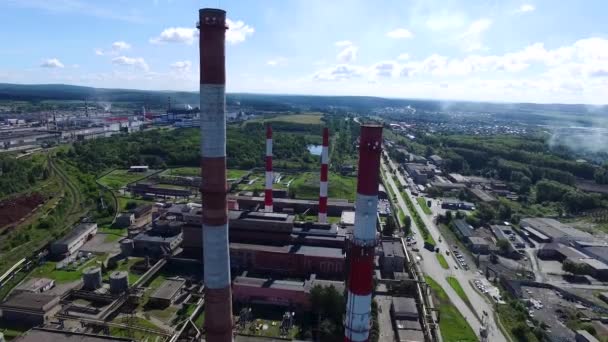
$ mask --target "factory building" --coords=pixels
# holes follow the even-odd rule
[[[284,212],[303,213],[307,211],[309,215],[313,215],[318,214],[318,201],[286,198],[273,198],[273,204],[274,212]],[[240,209],[245,210],[250,210],[254,211],[258,208],[264,208],[264,197],[259,197],[235,195],[231,195],[229,198],[237,201]],[[327,212],[328,216],[340,216],[343,211],[354,211],[354,204],[343,199],[328,199],[327,208]]]
[[[192,190],[188,189],[180,189],[168,188],[146,183],[138,183],[134,184],[129,184],[128,189],[133,195],[146,196],[171,197],[182,197],[186,198],[192,195]]]
[[[238,303],[249,304],[268,304],[282,306],[304,310],[311,310],[310,295],[310,291],[316,286],[328,287],[333,286],[341,294],[344,290],[344,282],[340,281],[320,280],[313,273],[310,278],[304,281],[286,280],[281,280],[241,276],[237,276],[232,283],[234,301]]]
[[[423,342],[425,340],[421,325],[419,321],[419,316],[416,302],[414,298],[408,297],[393,297],[392,299],[390,311],[391,317],[395,324],[398,341],[406,341],[410,342],[417,341]]]
[[[135,221],[135,215],[132,213],[120,213],[116,218],[115,223],[114,223],[116,227],[121,228],[127,228],[132,225]]]
[[[434,177],[435,173],[435,168],[431,166],[426,164],[410,163],[406,163],[405,168],[408,173],[416,184],[427,184],[428,180]]]
[[[272,246],[237,243],[230,243],[230,247],[231,265],[233,269],[242,270],[248,270],[258,272],[265,272],[287,276],[295,276],[304,277],[314,273],[324,277],[332,278],[338,276],[342,276],[345,269],[345,256],[343,250],[338,248],[321,247],[301,245],[294,245]]]
[[[517,253],[518,250],[526,249],[526,243],[513,231],[512,227],[508,226],[500,225],[492,225],[491,229],[493,233],[498,240],[506,240],[509,244],[509,249],[508,253],[511,254]]]
[[[61,239],[51,244],[50,249],[52,254],[56,256],[62,256],[71,255],[78,251],[81,247],[97,233],[97,229],[98,227],[96,223],[82,223],[78,225],[69,233]]]
[[[182,230],[183,222],[172,222],[161,220],[159,220],[148,230],[141,233],[133,238],[134,251],[135,255],[149,256],[153,256],[157,257],[165,255],[172,255],[175,250],[180,246],[183,240],[183,235]]]
[[[525,218],[520,221],[521,227],[534,237],[537,234],[532,234],[535,232],[541,233],[542,235],[546,236],[549,241],[553,241],[565,244],[569,244],[576,241],[593,241],[595,238],[590,234],[563,224],[555,219],[547,218]]]
[[[60,308],[60,297],[56,296],[36,293],[24,292],[13,295],[0,306],[0,310],[2,313],[2,321],[13,326],[24,327],[32,327],[46,324],[49,320]]]
[[[382,249],[382,253],[380,257],[380,262],[382,266],[382,270],[387,274],[390,274],[394,272],[401,272],[404,270],[405,262],[405,252],[401,242],[396,240],[383,240],[381,243]]]
[[[471,225],[469,225],[466,221],[459,219],[453,220],[452,227],[456,234],[463,242],[467,243],[469,237],[473,236],[473,229]]]

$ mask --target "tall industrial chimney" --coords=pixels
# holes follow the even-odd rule
[[[206,340],[213,342],[232,341],[233,318],[232,313],[231,283],[228,238],[227,199],[226,162],[225,76],[225,48],[226,12],[219,9],[199,9],[200,75],[201,163],[202,183],[201,187],[203,210],[202,218],[205,297],[205,320]]]
[[[328,186],[328,160],[329,132],[329,128],[323,128],[323,143],[321,157],[320,187],[319,207],[318,212],[318,221],[321,223],[327,223],[327,208]]]
[[[273,212],[273,196],[272,192],[273,186],[272,156],[272,128],[270,124],[267,124],[266,131],[266,153],[265,162],[266,166],[265,179],[265,212]]]
[[[376,220],[378,196],[379,173],[382,135],[382,125],[362,125],[360,139],[357,190],[357,194],[355,206],[355,223],[353,237],[350,247],[350,267],[348,281],[348,296],[345,321],[345,342],[358,341],[368,341],[370,328],[371,306],[371,299],[373,283],[373,266],[374,250],[377,242],[376,237]]]

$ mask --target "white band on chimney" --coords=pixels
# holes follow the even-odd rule
[[[328,152],[328,148],[327,146],[323,146],[322,149],[321,160],[322,164],[328,164],[329,160]]]
[[[266,171],[265,174],[265,189],[272,189],[273,187],[273,173],[270,171]]]
[[[325,213],[319,213],[318,216],[319,222],[322,223],[326,223],[327,221],[327,214]]]
[[[328,183],[326,182],[320,182],[320,197],[327,197],[328,195]]]
[[[366,245],[372,243],[376,240],[376,219],[378,198],[377,195],[369,196],[367,195],[357,194],[355,205],[355,220],[353,238],[354,236],[354,243],[360,245]]]
[[[200,84],[200,102],[201,106],[200,113],[200,124],[201,133],[204,138],[201,141],[201,154],[205,157],[222,157],[226,156],[226,141],[225,118],[225,85],[209,84]]]
[[[272,156],[272,139],[266,139],[266,156]]]
[[[367,295],[355,295],[349,291],[348,296],[345,323],[347,337],[352,341],[367,341],[369,335],[370,325],[369,327],[371,304],[371,294]]]
[[[227,224],[219,226],[215,226],[203,225],[203,238],[204,246],[203,250],[205,263],[204,266],[204,272],[205,286],[211,289],[222,289],[230,286],[231,281],[229,259],[228,228]]]

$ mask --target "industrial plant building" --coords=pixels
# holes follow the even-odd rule
[[[97,233],[97,229],[98,227],[96,223],[81,223],[74,228],[70,233],[61,239],[51,244],[50,249],[52,254],[58,256],[72,255],[76,252],[91,238]]]
[[[32,327],[46,324],[49,320],[60,308],[59,304],[60,300],[59,296],[36,293],[22,292],[12,296],[0,305],[0,310],[2,313],[2,321],[13,326],[24,327]]]
[[[592,235],[564,224],[554,219],[548,218],[525,218],[520,221],[520,226],[529,233],[531,237],[538,240],[542,240],[550,242],[553,241],[565,244],[569,244],[576,241],[592,241],[595,239]]]

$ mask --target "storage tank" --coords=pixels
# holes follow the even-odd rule
[[[128,273],[124,271],[115,271],[110,274],[110,292],[113,294],[118,294],[127,291],[129,286],[128,281]]]
[[[131,256],[133,253],[134,248],[134,244],[133,240],[129,239],[125,239],[120,242],[120,244],[121,254],[125,256]]]
[[[83,270],[83,289],[90,291],[94,291],[102,286],[102,272],[101,268],[96,266],[91,266],[93,267],[88,267]]]

